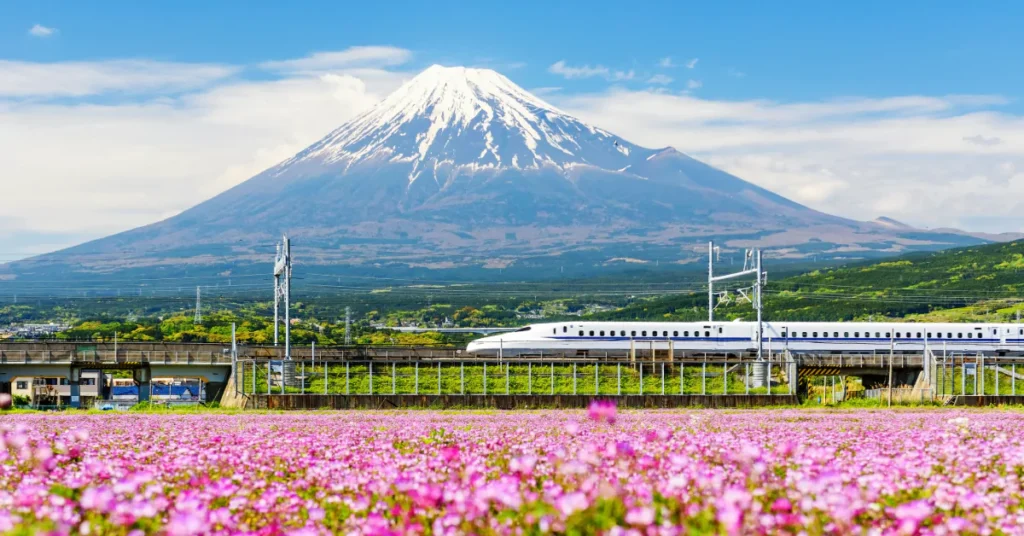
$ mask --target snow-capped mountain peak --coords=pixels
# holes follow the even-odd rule
[[[600,129],[590,126],[547,103],[493,70],[434,65],[410,80],[373,108],[339,128],[282,166],[312,159],[327,164],[340,164],[346,169],[363,163],[410,162],[409,181],[414,181],[426,170],[448,167],[463,171],[492,168],[535,168],[548,165],[562,167],[581,164],[616,170],[629,165],[633,153],[644,150]]]

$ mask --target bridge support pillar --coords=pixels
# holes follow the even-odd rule
[[[80,386],[81,378],[81,369],[77,367],[71,367],[70,371],[69,384],[70,408],[77,409],[81,408],[81,390]]]
[[[136,383],[138,387],[138,402],[147,402],[150,400],[151,386],[151,371],[149,367],[145,367],[141,368],[133,369],[133,379]]]

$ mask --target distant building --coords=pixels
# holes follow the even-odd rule
[[[27,397],[33,407],[46,406],[69,406],[71,402],[70,384],[66,376],[25,377],[13,377],[11,395]],[[80,402],[83,407],[90,405],[101,396],[101,373],[97,371],[84,371],[81,376],[80,385]]]

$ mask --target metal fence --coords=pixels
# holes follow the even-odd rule
[[[638,361],[631,363],[606,363],[590,361],[542,360],[456,360],[411,362],[374,360],[338,362],[238,360],[234,376],[234,388],[239,394],[382,395],[415,394],[432,395],[684,395],[795,394],[795,361],[712,360],[696,362]]]

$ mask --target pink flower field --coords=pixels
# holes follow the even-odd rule
[[[678,411],[616,412],[613,406],[599,405],[587,411],[460,413],[408,412],[351,412],[272,414],[0,415],[0,532],[77,534],[536,534],[540,533],[675,534],[693,533],[752,534],[800,533],[813,534],[1023,534],[1024,415],[1007,412],[937,412]]]

